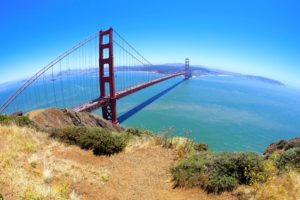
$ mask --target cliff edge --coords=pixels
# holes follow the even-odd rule
[[[98,127],[110,129],[110,130],[119,132],[123,130],[124,129],[120,127],[115,125],[104,119],[103,118],[93,114],[85,112],[76,112],[72,110],[68,109],[46,108],[48,109],[45,109],[35,110],[28,113],[28,117],[41,128],[45,129],[58,128],[63,128],[69,126],[77,126],[94,127]]]

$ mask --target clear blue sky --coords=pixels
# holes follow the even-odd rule
[[[153,63],[174,63],[183,62],[185,57],[189,57],[192,64],[197,64],[217,68],[256,75],[261,75],[280,80],[292,86],[300,88],[300,1],[284,0],[188,0],[181,1],[171,0],[154,0],[150,1],[134,0],[129,1],[97,0],[26,0],[21,1],[15,0],[1,0],[0,5],[0,83],[31,75],[58,55],[92,33],[112,26],[119,32],[145,56]]]

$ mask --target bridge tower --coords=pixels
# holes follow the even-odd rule
[[[114,70],[114,66],[113,43],[113,29],[111,28],[103,32],[102,29],[99,34],[100,34],[99,46],[99,71],[100,93],[100,98],[103,99],[108,99],[108,103],[104,106],[102,108],[102,114],[103,118],[111,121],[115,124],[118,124],[117,115],[116,100],[115,87]],[[108,92],[106,91],[108,88]]]
[[[189,64],[189,58],[186,58],[185,61],[185,79],[187,79],[191,78],[191,72]]]

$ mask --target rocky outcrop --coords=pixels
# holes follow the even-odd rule
[[[263,154],[265,157],[269,157],[272,153],[277,152],[281,153],[283,151],[287,150],[291,148],[298,147],[300,147],[300,137],[298,137],[293,139],[287,140],[281,140],[277,142],[270,144],[266,150]]]
[[[35,123],[40,127],[46,129],[58,128],[62,128],[68,126],[77,126],[96,127],[107,128],[114,131],[120,131],[123,129],[120,127],[115,125],[99,116],[90,113],[84,112],[76,112],[72,110],[68,109],[46,108],[48,109],[35,110],[28,113],[28,117]]]

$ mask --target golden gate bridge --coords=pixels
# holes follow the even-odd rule
[[[0,113],[10,114],[18,111],[27,112],[33,109],[49,107],[67,107],[79,112],[91,112],[98,109],[102,109],[102,117],[118,125],[117,108],[117,100],[151,86],[175,77],[182,76],[186,79],[191,78],[191,72],[189,66],[189,59],[186,59],[185,63],[182,67],[176,68],[170,72],[160,72],[140,53],[116,31],[111,28],[107,30],[98,32],[92,35],[58,57],[40,70],[33,76],[22,84],[0,107]],[[137,72],[143,72],[142,76],[138,76]],[[82,102],[78,105],[78,98]]]

